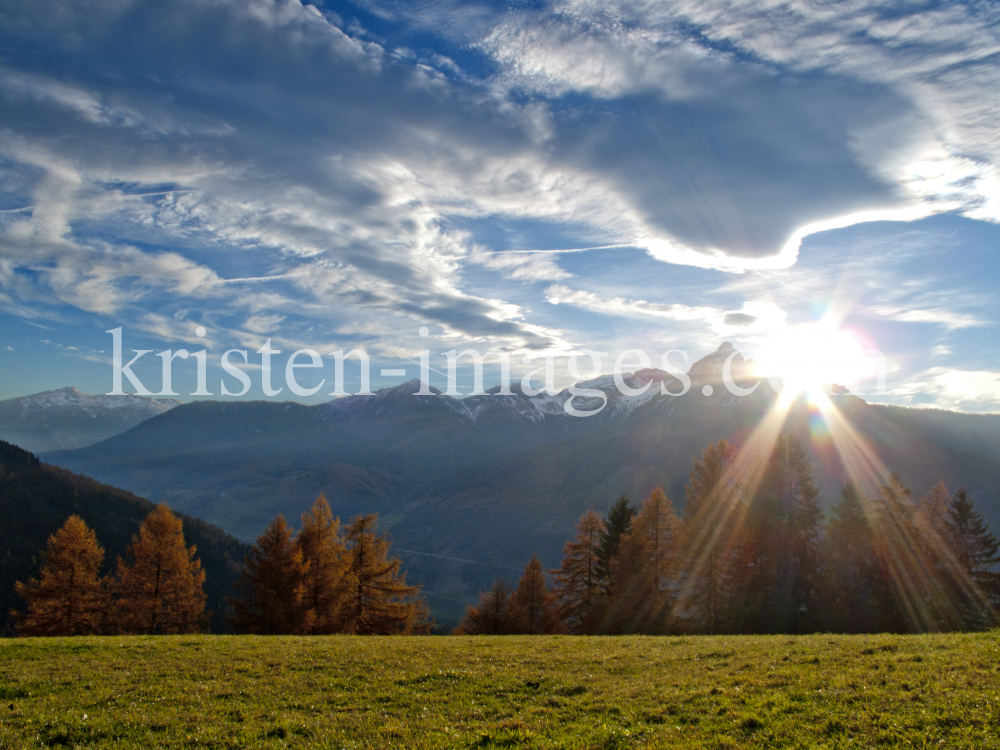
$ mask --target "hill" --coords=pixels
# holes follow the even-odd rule
[[[99,542],[105,549],[105,573],[112,569],[117,556],[123,555],[130,541],[153,506],[149,501],[125,491],[41,462],[30,453],[0,440],[0,513],[4,520],[0,530],[0,633],[9,632],[9,611],[12,606],[21,604],[16,598],[14,583],[38,574],[40,556],[49,535],[58,529],[71,514],[78,514],[95,531]],[[224,630],[225,597],[231,593],[231,585],[238,575],[247,546],[215,527],[201,520],[181,515],[187,545],[194,544],[206,574],[207,609],[213,614],[212,626],[215,631]]]
[[[130,395],[125,396],[89,395],[70,387],[52,391],[0,401],[0,439],[36,453],[55,450],[84,447],[121,433],[149,418],[165,412],[181,404],[175,399],[156,399]]]
[[[774,404],[775,394],[764,384],[748,397],[734,397],[722,386],[722,363],[733,349],[725,345],[691,367],[692,389],[682,396],[662,395],[660,383],[676,394],[681,385],[659,370],[641,370],[625,379],[633,389],[652,384],[642,396],[624,397],[608,377],[580,385],[605,392],[608,405],[595,417],[573,418],[562,408],[571,394],[527,396],[514,386],[512,396],[487,395],[456,399],[441,395],[415,396],[416,380],[369,397],[352,396],[314,407],[293,403],[205,401],[183,405],[95,446],[49,454],[47,460],[156,499],[164,498],[172,507],[207,520],[249,542],[278,511],[294,522],[321,491],[342,519],[361,512],[379,511],[413,580],[425,583],[438,619],[453,620],[495,576],[516,577],[533,552],[554,568],[578,518],[589,507],[603,513],[623,492],[638,502],[660,485],[680,508],[692,461],[710,443],[723,438],[741,446]],[[996,530],[1000,527],[1000,417],[872,405],[847,395],[832,398],[840,413],[864,441],[868,450],[920,494],[942,479],[953,488],[963,484]],[[827,500],[835,498],[849,473],[809,404],[800,399],[789,412],[785,428],[811,446],[817,478]],[[575,399],[576,409],[592,409],[601,399]],[[744,385],[749,375],[736,373]]]

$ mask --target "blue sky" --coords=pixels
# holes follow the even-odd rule
[[[446,349],[500,347],[514,355],[592,349],[611,352],[684,348],[692,361],[727,340],[752,356],[779,330],[830,315],[887,357],[891,403],[977,411],[1000,411],[997,250],[1000,242],[1000,7],[992,3],[731,1],[625,2],[376,2],[303,4],[268,0],[56,1],[0,2],[0,399],[71,385],[95,394],[111,390],[110,328],[123,327],[126,349],[210,348],[210,390],[219,397],[219,355],[229,348],[256,350],[268,337],[280,351],[364,348],[374,359],[373,386],[396,384],[379,367],[415,367],[407,358],[428,347],[442,370]],[[177,362],[174,380],[183,394],[193,389],[193,363]],[[135,370],[156,391],[158,363],[149,354]]]

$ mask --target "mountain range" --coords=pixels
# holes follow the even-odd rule
[[[23,397],[0,401],[0,439],[36,453],[40,452],[84,447],[121,433],[149,418],[163,413],[181,404],[177,399],[156,399],[131,395],[121,396],[89,395],[70,387]]]
[[[746,397],[731,396],[722,383],[722,365],[733,349],[726,344],[690,367],[691,389],[681,397],[662,393],[660,386],[679,393],[681,384],[661,370],[645,369],[624,377],[627,386],[647,389],[641,396],[623,396],[609,376],[577,386],[603,391],[608,402],[597,415],[584,418],[568,416],[564,407],[572,393],[526,395],[515,384],[509,397],[496,392],[462,398],[413,395],[420,386],[416,380],[366,396],[351,396],[313,407],[296,403],[199,401],[170,409],[96,445],[46,454],[45,460],[129,490],[220,526],[244,541],[251,541],[274,515],[282,512],[293,524],[321,491],[344,520],[357,513],[378,512],[413,580],[423,582],[438,619],[453,620],[495,576],[516,577],[533,552],[554,568],[579,516],[590,507],[603,513],[622,493],[639,502],[660,485],[680,509],[691,464],[708,443],[724,438],[740,446],[773,406],[777,396],[764,384]],[[953,488],[964,484],[995,528],[1000,527],[1000,415],[977,415],[876,405],[842,394],[831,399],[875,455],[920,495],[941,479]],[[784,429],[811,445],[817,478],[826,500],[833,500],[849,474],[808,402],[801,398],[791,407]],[[604,399],[575,397],[573,406],[584,411],[600,406]],[[751,371],[735,369],[736,383],[747,386]]]

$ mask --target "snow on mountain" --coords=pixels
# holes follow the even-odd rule
[[[145,420],[172,409],[181,403],[175,399],[156,399],[132,395],[115,396],[86,394],[72,387],[66,388],[0,401],[0,438],[35,453],[64,448],[84,447],[125,431]]]

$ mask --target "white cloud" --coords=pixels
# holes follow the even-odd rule
[[[680,321],[703,320],[719,313],[717,309],[709,307],[693,307],[681,304],[648,302],[641,299],[631,300],[619,297],[610,298],[582,290],[573,290],[562,285],[552,285],[545,290],[547,300],[552,304],[565,304],[593,312],[622,316],[642,316]]]

